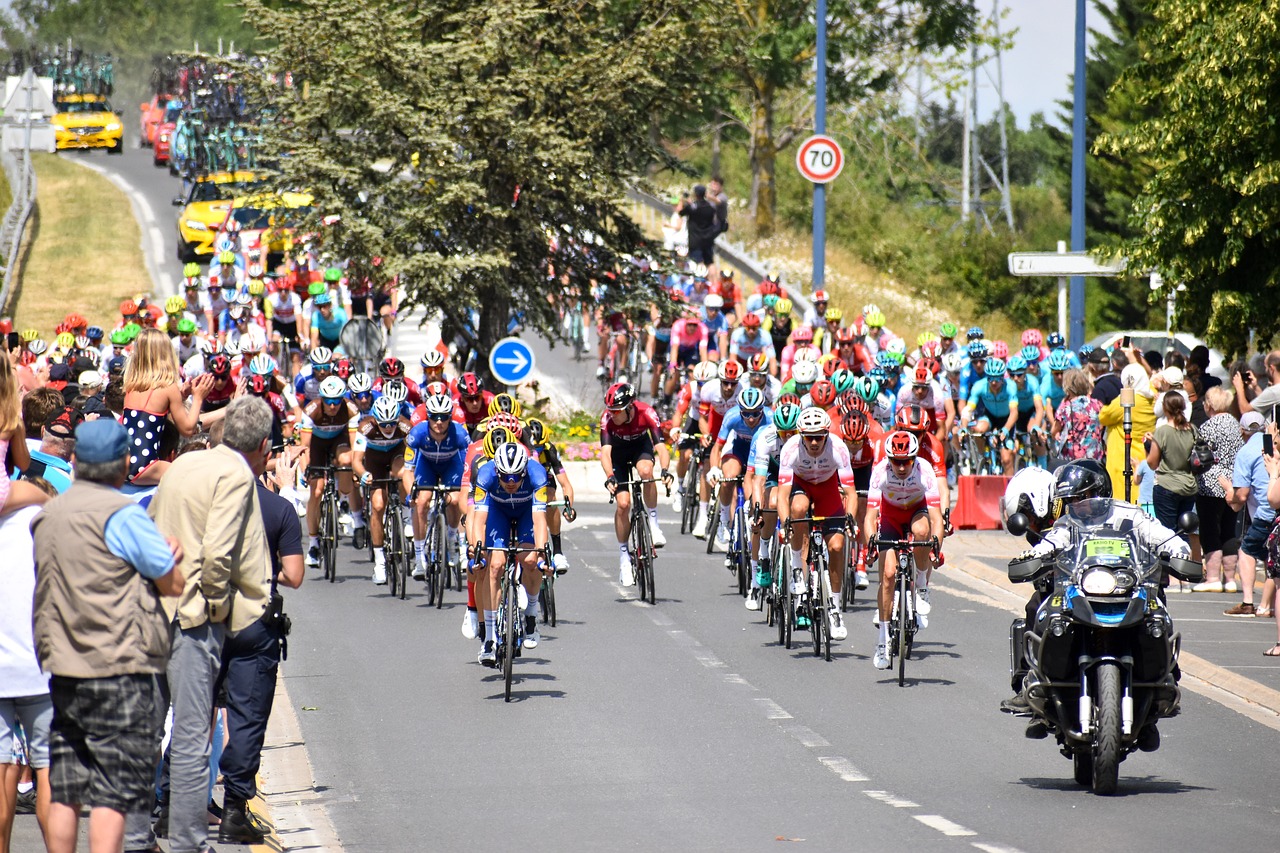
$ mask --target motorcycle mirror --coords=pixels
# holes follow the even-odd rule
[[[1022,513],[1015,513],[1006,520],[1006,528],[1009,533],[1018,536],[1024,535],[1030,527],[1030,522],[1027,516]]]
[[[1189,534],[1193,534],[1197,532],[1199,525],[1199,516],[1193,511],[1188,511],[1181,514],[1178,519],[1178,524],[1177,528],[1180,533]]]

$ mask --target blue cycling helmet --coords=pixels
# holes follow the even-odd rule
[[[987,360],[984,371],[984,375],[989,379],[1003,379],[1006,371],[1006,364],[1003,360],[996,358],[992,358]]]
[[[967,331],[967,339],[970,341],[981,340],[986,337],[985,332],[981,326],[972,326]]]
[[[1025,374],[1028,368],[1027,360],[1020,354],[1015,354],[1010,357],[1007,366],[1008,372],[1012,375],[1020,375]]]
[[[1082,362],[1087,361],[1089,355],[1097,348],[1089,343],[1081,346],[1078,351],[1079,357]]]
[[[981,340],[974,340],[969,343],[967,347],[967,353],[971,359],[985,358],[987,355],[987,345]]]
[[[91,341],[101,341],[105,336],[104,330],[99,326],[89,326],[85,332],[85,336]]]
[[[745,413],[753,413],[761,411],[764,407],[765,399],[763,392],[755,387],[747,387],[738,395],[738,404],[741,411]]]
[[[1048,367],[1051,372],[1058,372],[1068,370],[1071,366],[1070,356],[1064,349],[1057,349],[1050,353],[1048,359]]]
[[[1065,346],[1065,340],[1063,335],[1057,332],[1051,332],[1046,339],[1046,344],[1051,350],[1061,348]]]
[[[1038,346],[1029,345],[1022,348],[1019,353],[1024,360],[1030,365],[1039,363],[1041,359],[1041,352]]]
[[[869,376],[876,381],[877,385],[883,387],[888,383],[888,374],[884,368],[877,366],[868,371],[868,376]]]
[[[876,354],[875,362],[877,367],[887,370],[897,365],[896,359],[892,353],[882,350]]]

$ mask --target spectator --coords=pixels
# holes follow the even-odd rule
[[[175,429],[184,437],[197,431],[203,402],[212,385],[212,378],[204,376],[183,385],[175,353],[163,332],[147,329],[139,335],[126,368],[124,383],[125,394],[123,420],[131,439],[130,482],[138,486],[151,486],[157,484],[170,464],[162,458],[161,449],[170,430]],[[189,409],[185,399],[188,391],[193,401]]]
[[[1280,350],[1269,352],[1263,363],[1266,383],[1260,383],[1251,370],[1235,371],[1231,377],[1241,414],[1257,410],[1266,417],[1270,417],[1275,406],[1280,405]],[[1266,390],[1261,390],[1264,384]]]
[[[1192,349],[1188,358],[1185,371],[1188,377],[1195,377],[1200,379],[1204,391],[1222,384],[1221,380],[1209,373],[1210,358],[1208,348],[1200,344]]]
[[[168,672],[173,714],[170,760],[169,836],[173,853],[198,853],[207,847],[206,805],[214,683],[220,669],[225,632],[240,632],[257,622],[266,609],[270,583],[270,566],[254,476],[243,455],[224,443],[207,451],[182,454],[171,463],[149,507],[159,528],[177,537],[185,555],[181,565],[185,579],[171,631],[172,649]],[[234,399],[227,409],[227,429],[243,418],[255,423],[258,399],[250,396]]]
[[[1155,476],[1147,460],[1143,458],[1135,471],[1135,482],[1138,488],[1138,507],[1151,518],[1156,518],[1156,513],[1153,494]]]
[[[1240,423],[1243,446],[1236,454],[1230,478],[1222,476],[1219,480],[1231,508],[1237,511],[1247,507],[1252,519],[1241,541],[1238,563],[1241,580],[1242,602],[1223,612],[1227,616],[1250,617],[1257,615],[1252,598],[1258,560],[1266,557],[1266,541],[1276,514],[1269,504],[1259,499],[1266,497],[1269,484],[1269,477],[1263,458],[1263,430],[1266,422],[1259,413],[1251,411],[1242,416]]]
[[[31,452],[31,464],[25,478],[41,477],[51,483],[59,495],[67,490],[72,482],[72,470],[71,461],[75,447],[74,426],[81,419],[70,410],[64,410],[49,418],[42,429],[42,440],[38,449]]]
[[[1184,379],[1184,388],[1191,405],[1189,419],[1199,429],[1208,419],[1204,406],[1204,386],[1200,377],[1188,374]]]
[[[1266,564],[1267,576],[1267,583],[1264,587],[1263,603],[1273,616],[1280,607],[1280,589],[1277,589],[1276,579],[1280,576],[1280,562],[1269,557]],[[1273,454],[1265,456],[1264,460],[1270,479],[1267,495],[1268,506],[1274,511],[1280,509],[1280,457]],[[1263,652],[1264,656],[1275,658],[1280,656],[1280,634],[1277,642]],[[1274,434],[1277,427],[1273,422],[1269,427]],[[1263,615],[1260,607],[1258,615]]]
[[[1068,460],[1091,459],[1103,462],[1105,458],[1104,430],[1097,417],[1103,407],[1102,403],[1090,396],[1093,389],[1093,383],[1083,370],[1073,368],[1066,372],[1062,381],[1064,397],[1056,412],[1053,436],[1060,441],[1059,455]]]
[[[1094,384],[1092,396],[1106,407],[1119,394],[1121,385],[1120,374],[1124,367],[1128,365],[1128,359],[1118,347],[1110,357],[1100,348],[1092,351],[1088,358],[1088,369]]]
[[[169,653],[168,622],[159,596],[178,594],[184,578],[175,565],[181,550],[165,542],[147,514],[119,492],[128,471],[128,439],[124,428],[114,420],[98,419],[76,427],[75,482],[66,493],[49,502],[32,523],[36,571],[33,623],[36,651],[42,670],[51,676],[49,685],[54,711],[50,741],[50,803],[46,832],[49,850],[75,850],[81,805],[91,807],[89,832],[94,850],[120,850],[123,842],[125,813],[149,806],[163,720],[152,710],[164,704],[161,678]]]
[[[28,393],[22,400],[22,417],[25,427],[28,447],[32,450],[38,450],[42,439],[42,426],[47,423],[52,416],[64,410],[65,404],[60,393],[50,388],[41,387]]]
[[[257,793],[256,781],[267,725],[272,707],[284,634],[283,599],[278,597],[277,584],[297,589],[305,576],[300,521],[292,503],[258,482],[256,487],[272,568],[271,595],[273,603],[262,617],[243,630],[228,636],[224,647],[220,680],[225,698],[227,743],[218,766],[224,778],[224,806],[219,838],[222,843],[261,844],[266,834],[247,809],[247,804]],[[238,418],[227,420],[222,442],[242,454],[258,477],[264,474],[270,449],[271,410],[261,398],[252,398]],[[283,455],[277,459],[275,477],[277,481],[292,488],[297,468]]]
[[[0,358],[0,513],[11,512],[24,507],[44,503],[46,497],[38,488],[27,482],[10,480],[10,474],[13,469],[25,471],[31,463],[16,377],[8,358]]]
[[[1157,427],[1167,421],[1164,415],[1163,401],[1166,395],[1174,393],[1182,396],[1186,404],[1184,409],[1189,421],[1189,414],[1191,406],[1191,400],[1184,387],[1184,375],[1181,369],[1176,367],[1167,367],[1152,373],[1150,379],[1152,388],[1156,393],[1154,408],[1157,414]]]
[[[713,278],[715,271],[714,241],[720,232],[717,204],[707,198],[707,191],[705,186],[699,184],[693,187],[693,200],[683,199],[676,210],[680,215],[686,217],[689,246],[689,258],[691,262],[705,264],[708,268],[708,276]]]
[[[1200,429],[1201,438],[1214,450],[1215,464],[1198,477],[1196,509],[1200,519],[1199,534],[1206,577],[1204,582],[1193,588],[1197,592],[1238,592],[1236,584],[1228,579],[1235,571],[1236,556],[1225,557],[1223,545],[1235,536],[1238,513],[1228,505],[1221,479],[1231,474],[1236,455],[1242,445],[1240,423],[1231,413],[1234,392],[1220,384],[1205,392],[1204,409],[1208,418]]]
[[[1140,437],[1155,430],[1154,394],[1151,389],[1145,368],[1139,364],[1130,364],[1123,369],[1121,377],[1122,387],[1134,389],[1134,403],[1131,414],[1132,420],[1130,443],[1127,448],[1123,426],[1124,410],[1120,392],[1099,413],[1099,423],[1106,428],[1106,467],[1112,479],[1114,496],[1120,499],[1132,500],[1136,492],[1125,476],[1126,449],[1130,458],[1130,471],[1134,470],[1143,455]],[[1097,397],[1096,385],[1093,397]],[[1126,483],[1131,485],[1126,491]]]
[[[1182,513],[1194,510],[1197,484],[1190,466],[1191,452],[1199,433],[1187,418],[1187,402],[1182,394],[1172,390],[1164,394],[1163,409],[1165,423],[1157,425],[1153,433],[1145,433],[1142,440],[1147,449],[1147,463],[1156,473],[1153,494],[1157,520],[1171,530],[1178,530],[1178,519]],[[1179,582],[1179,591],[1191,592],[1190,585]]]

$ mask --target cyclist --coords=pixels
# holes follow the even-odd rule
[[[959,332],[958,326],[954,323],[950,322],[943,322],[939,328],[939,340],[941,352],[940,357],[955,353],[960,354],[961,348],[959,344],[956,340]]]
[[[719,363],[717,370],[718,382],[707,382],[698,389],[693,402],[697,407],[699,419],[699,430],[703,446],[710,448],[718,435],[725,417],[736,403],[737,385],[742,373],[741,368],[737,361],[728,359]],[[699,500],[700,504],[700,525],[694,532],[695,538],[705,539],[710,526],[708,510],[710,499],[710,479],[704,478],[700,484]]]
[[[792,333],[792,313],[794,306],[790,299],[782,297],[775,302],[772,312],[765,320],[763,325],[773,341],[775,352],[780,354],[784,353]]]
[[[273,287],[266,301],[267,306],[271,313],[271,320],[273,339],[286,342],[290,348],[297,347],[301,339],[298,320],[302,310],[301,300],[297,293],[290,288],[278,285]]]
[[[406,495],[410,490],[410,477],[404,463],[404,446],[411,429],[409,421],[401,416],[399,408],[391,399],[384,397],[374,402],[370,415],[359,418],[352,450],[352,466],[355,474],[370,490],[370,513],[369,525],[374,551],[374,583],[380,585],[386,583],[383,516],[388,500],[403,500],[400,488],[393,495],[389,494],[386,484],[373,485],[373,480],[398,479]]]
[[[449,495],[446,510],[446,526],[449,552],[456,558],[460,548],[459,524],[463,507],[462,483],[466,455],[471,442],[467,428],[453,419],[454,402],[446,395],[434,395],[425,400],[426,420],[412,427],[406,439],[406,444],[412,454],[414,481],[420,490],[416,498],[413,515],[415,566],[413,573],[414,578],[425,577],[426,518],[432,499],[431,488],[437,484],[460,490]]]
[[[803,593],[807,579],[807,562],[808,523],[802,520],[811,507],[815,516],[826,518],[820,523],[825,536],[829,555],[828,570],[832,598],[828,616],[832,639],[842,640],[848,635],[837,605],[843,585],[846,543],[844,534],[846,519],[856,510],[856,489],[849,453],[843,442],[831,439],[831,419],[824,410],[814,407],[801,412],[797,424],[799,432],[785,443],[780,451],[777,497],[778,519],[784,527],[791,519],[790,539],[793,593]]]
[[[779,369],[784,385],[793,372],[794,365],[802,360],[800,352],[807,349],[814,349],[815,359],[822,354],[812,347],[814,336],[813,328],[806,325],[795,329],[791,336],[791,342],[782,348]]]
[[[913,405],[921,407],[928,415],[928,426],[941,439],[945,437],[946,417],[945,401],[946,396],[941,387],[936,381],[928,365],[918,364],[912,372],[912,382],[909,386],[905,384],[899,389],[897,396],[897,407],[899,411],[904,407]]]
[[[557,483],[564,494],[565,509],[562,514],[560,507],[548,507],[547,517],[554,569],[560,574],[567,572],[569,565],[562,548],[561,523],[562,517],[571,522],[576,515],[573,509],[574,490],[557,449],[547,433],[545,425],[539,418],[530,418],[525,425],[523,438],[532,455],[548,471],[548,502],[556,502]]]
[[[719,273],[719,280],[713,287],[713,292],[723,299],[724,312],[727,316],[739,321],[745,314],[742,288],[736,282],[734,278],[734,271],[730,269],[721,269]]]
[[[480,424],[488,415],[488,407],[493,398],[493,394],[483,389],[481,381],[475,373],[468,372],[461,375],[455,382],[454,399],[461,409],[464,424],[470,432],[473,438],[478,437]]]
[[[782,384],[770,371],[776,367],[768,353],[763,352],[753,356],[746,364],[746,375],[739,382],[738,390],[739,394],[749,386],[761,390],[765,397],[765,404],[770,407],[781,395]]]
[[[766,408],[764,395],[759,389],[747,388],[737,395],[737,404],[724,416],[711,453],[711,466],[707,475],[708,482],[714,485],[722,480],[731,480],[743,473],[750,459],[751,442],[757,431],[771,422],[772,412]],[[715,543],[721,551],[728,551],[731,519],[738,487],[721,482],[718,495],[720,521]],[[743,480],[743,493],[748,496],[752,495],[751,483]],[[730,448],[725,451],[726,442]]]
[[[704,361],[696,365],[689,380],[680,391],[672,421],[682,425],[672,429],[671,439],[677,446],[677,489],[672,498],[673,510],[678,513],[683,510],[683,501],[696,499],[684,494],[684,481],[694,450],[700,442],[697,436],[700,427],[699,406],[694,403],[700,396],[700,389],[707,383],[717,379],[717,368],[714,362]],[[700,464],[703,469],[709,468],[709,453]],[[704,488],[699,477],[700,494]],[[701,442],[705,448],[710,442]]]
[[[835,333],[836,355],[847,364],[847,369],[863,374],[873,366],[872,360],[860,338],[865,336],[865,321],[856,320],[852,326],[838,328]]]
[[[815,361],[805,360],[797,363],[791,371],[790,378],[783,382],[781,390],[783,394],[794,393],[802,398],[802,407],[807,407],[811,401],[807,399],[813,385],[821,374]]]
[[[406,376],[404,363],[399,359],[393,356],[388,356],[379,364],[378,377],[374,383],[374,391],[382,391],[388,383],[399,382],[403,384],[407,392],[406,400],[412,407],[421,404],[423,400],[418,385]]]
[[[918,456],[918,442],[912,433],[899,430],[888,435],[883,446],[885,457],[873,470],[869,491],[866,527],[882,538],[900,540],[911,538],[924,544],[914,548],[917,592],[916,611],[921,618],[921,627],[925,627],[930,608],[927,585],[928,571],[932,568],[930,536],[940,542],[944,533],[938,482],[932,467]],[[880,581],[878,601],[878,640],[873,662],[876,669],[887,669],[890,665],[887,649],[889,624],[897,575],[896,554],[890,549],[880,555]]]
[[[885,433],[879,424],[869,418],[865,405],[856,395],[850,399],[857,402],[841,414],[838,432],[850,454],[856,497],[854,519],[864,520],[866,508],[866,499],[873,467],[882,454]],[[868,547],[869,535],[865,525],[859,525],[858,530],[858,545],[855,565],[855,585],[857,589],[866,589],[869,582],[865,564]]]
[[[1019,352],[1011,356],[1007,364],[1009,380],[1018,402],[1017,441],[1028,441],[1035,456],[1040,457],[1048,453],[1042,430],[1044,426],[1044,406],[1039,384],[1028,375],[1028,362]]]
[[[185,365],[193,358],[200,355],[202,346],[205,342],[204,338],[197,334],[197,324],[189,317],[184,317],[177,322],[177,336],[172,339],[172,345],[180,365]]]
[[[615,531],[619,547],[620,585],[631,586],[635,581],[628,546],[630,531],[630,489],[619,489],[619,475],[629,480],[633,477],[652,479],[655,454],[660,462],[662,479],[669,480],[669,452],[660,435],[661,424],[654,410],[646,404],[637,400],[634,387],[627,383],[616,383],[605,392],[605,409],[600,424],[601,464],[606,477],[606,487],[615,498]],[[645,483],[643,495],[648,512],[654,548],[665,546],[666,542],[657,519],[657,489],[655,483]]]
[[[530,459],[526,447],[514,441],[497,446],[493,459],[480,467],[475,487],[475,527],[484,532],[483,546],[477,543],[474,558],[487,550],[488,583],[478,582],[476,586],[478,604],[484,612],[485,637],[478,658],[481,665],[496,666],[497,608],[506,562],[506,548],[513,544],[524,551],[517,557],[521,567],[520,581],[526,591],[524,648],[535,649],[541,640],[536,625],[542,575],[538,563],[540,554],[547,541],[546,507],[547,473],[539,463]],[[513,521],[516,528],[516,543],[509,542]],[[478,561],[472,571],[477,571],[485,564]]]
[[[306,404],[301,421],[302,447],[308,458],[307,466],[317,468],[331,465],[351,466],[352,424],[357,415],[355,407],[345,399],[346,386],[337,376],[329,376],[320,385],[318,398]],[[323,477],[311,477],[306,513],[309,537],[308,565],[319,566],[319,506],[324,484]],[[353,529],[353,541],[357,548],[363,547],[364,524],[359,490],[354,489],[350,473],[343,472],[338,475],[338,492],[349,500]],[[215,356],[215,360],[225,356]]]
[[[334,306],[332,296],[326,291],[314,296],[315,310],[310,319],[310,343],[313,350],[320,347],[335,348],[339,346],[341,332],[348,319],[345,311]]]
[[[598,356],[599,362],[596,373],[597,378],[604,377],[610,368],[606,367],[605,362],[607,355],[615,341],[620,364],[625,359],[630,345],[631,327],[624,311],[604,308],[604,287],[592,289],[600,294],[598,301],[601,306],[597,310],[599,318],[597,326],[598,338]]]
[[[434,382],[445,382],[445,354],[438,349],[433,348],[424,352],[420,358],[420,363],[423,373],[423,378],[419,386],[424,387]]]
[[[759,610],[761,606],[762,589],[772,584],[772,565],[767,558],[760,555],[760,546],[763,536],[775,537],[777,525],[776,492],[778,481],[780,449],[797,432],[801,408],[796,404],[786,402],[773,411],[772,423],[756,431],[751,442],[747,472],[748,491],[754,511],[752,517],[752,564],[755,568],[746,605],[747,610]]]
[[[973,386],[983,378],[986,360],[990,350],[983,340],[971,341],[967,346],[966,351],[969,360],[960,371],[960,383],[959,387],[960,397],[967,401]]]
[[[1043,372],[1040,383],[1040,395],[1051,425],[1055,424],[1057,410],[1065,398],[1065,392],[1062,386],[1065,371],[1072,369],[1067,351],[1063,349],[1058,349],[1050,352],[1046,362],[1047,369]]]
[[[748,312],[743,318],[740,327],[733,331],[730,341],[729,354],[746,366],[758,355],[763,355],[767,358],[766,371],[771,371],[776,356],[771,338],[762,331],[760,316]]]
[[[811,306],[805,310],[801,324],[812,329],[817,327],[825,316],[829,301],[829,294],[823,288],[814,291],[811,297]]]
[[[729,346],[729,333],[730,327],[727,319],[722,312],[724,301],[718,294],[712,293],[705,298],[703,305],[703,321],[708,331],[708,341],[707,348],[708,356],[716,360],[720,360],[722,354],[727,353]]]
[[[1082,367],[1081,358],[1077,353],[1071,350],[1066,347],[1066,340],[1064,336],[1056,331],[1048,335],[1046,339],[1046,345],[1049,351],[1050,357],[1054,351],[1062,351],[1069,362],[1068,369],[1073,368],[1078,369]]]
[[[985,361],[984,378],[975,383],[961,417],[960,429],[965,430],[972,423],[972,432],[980,435],[994,432],[1001,437],[1010,433],[1018,422],[1019,414],[1018,399],[1011,384],[1005,380],[1006,364],[999,358],[991,358]],[[1000,445],[1001,464],[1005,475],[1011,475],[1013,464],[1013,451],[1002,441]],[[982,413],[976,414],[981,404]]]
[[[294,380],[294,387],[295,395],[303,406],[319,397],[319,389],[324,380],[333,375],[333,351],[327,347],[318,347],[312,349],[309,355],[309,366],[298,373]]]

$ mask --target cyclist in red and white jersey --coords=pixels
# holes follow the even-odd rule
[[[945,438],[946,413],[945,404],[946,395],[941,386],[935,379],[929,365],[923,363],[917,365],[911,374],[912,380],[910,384],[904,382],[897,393],[897,409],[912,405],[919,406],[929,417],[930,422],[928,426],[940,440]]]
[[[627,383],[616,383],[605,393],[605,409],[600,422],[601,465],[606,475],[606,487],[615,498],[615,531],[619,547],[620,585],[633,586],[635,581],[628,545],[630,530],[630,490],[624,485],[633,478],[650,479],[655,475],[653,469],[655,454],[661,463],[661,479],[669,478],[669,452],[661,436],[661,422],[653,408],[637,400],[634,387]],[[645,483],[643,490],[654,548],[662,547],[667,543],[657,521],[657,483]]]
[[[865,516],[867,498],[873,466],[882,455],[882,447],[885,434],[878,424],[869,418],[864,402],[861,408],[852,408],[842,414],[839,424],[838,432],[850,454],[855,486],[857,494],[854,517],[860,520]],[[865,525],[860,525],[858,531],[859,538],[855,568],[856,589],[866,589],[869,583],[865,564],[869,535]],[[855,395],[854,400],[863,403]]]
[[[717,370],[718,382],[705,382],[693,395],[693,404],[697,407],[702,444],[709,448],[719,433],[724,417],[737,403],[737,386],[742,374],[740,364],[731,358],[720,362]],[[700,520],[693,534],[700,539],[705,539],[709,526],[708,508],[710,497],[710,487],[705,477],[700,479],[699,492]]]
[[[901,540],[909,537],[925,544],[914,548],[917,571],[917,591],[916,612],[921,617],[927,617],[930,608],[927,587],[928,570],[932,567],[930,536],[940,542],[943,534],[943,522],[937,478],[930,464],[918,457],[919,443],[911,433],[897,429],[886,438],[884,448],[885,458],[873,468],[868,498],[866,528],[883,538]],[[887,652],[889,619],[896,580],[896,557],[891,549],[881,555],[878,618],[879,637],[873,662],[877,669],[887,669],[890,664]]]
[[[849,452],[841,440],[831,438],[831,419],[823,409],[814,407],[802,411],[798,424],[800,434],[789,439],[783,446],[780,454],[777,499],[779,521],[785,526],[789,519],[794,519],[791,528],[792,591],[802,593],[807,579],[800,568],[805,566],[809,525],[802,520],[811,506],[815,517],[826,518],[820,524],[824,532],[829,554],[828,569],[832,599],[828,615],[832,639],[843,640],[848,634],[837,606],[844,580],[846,516],[851,515],[856,507],[856,493]]]

